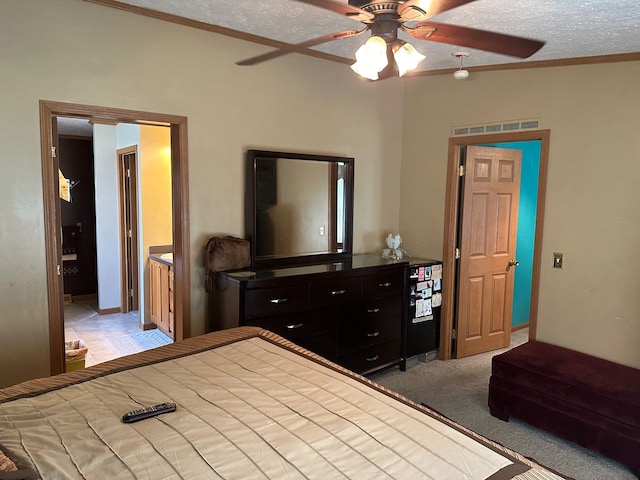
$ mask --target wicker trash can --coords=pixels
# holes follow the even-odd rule
[[[85,368],[85,360],[88,349],[83,340],[73,340],[65,342],[65,354],[66,372],[76,371]]]

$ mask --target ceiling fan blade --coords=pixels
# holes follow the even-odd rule
[[[312,5],[341,14],[358,21],[365,23],[371,22],[375,17],[375,15],[359,8],[348,4],[332,0],[295,0],[299,2]]]
[[[425,40],[467,47],[521,58],[527,58],[539,50],[546,43],[542,41],[465,27],[433,22],[423,22],[411,27],[402,26],[403,30],[419,40]]]
[[[408,0],[399,6],[397,11],[402,21],[422,21],[444,12],[465,4],[472,2],[476,0]]]
[[[257,56],[237,62],[236,65],[247,66],[259,63],[291,53],[302,50],[331,41],[347,38],[359,35],[369,30],[368,25],[363,29],[358,31],[354,30],[350,30],[339,32],[308,40],[304,42],[293,45],[289,45],[273,51]]]

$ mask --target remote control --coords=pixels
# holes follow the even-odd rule
[[[147,418],[156,416],[165,413],[172,412],[176,410],[176,404],[171,402],[166,402],[161,404],[160,404],[135,410],[128,412],[123,415],[122,420],[125,423],[132,423]]]

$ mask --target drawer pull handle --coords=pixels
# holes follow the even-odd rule
[[[366,337],[375,337],[379,336],[380,332],[378,331],[374,332],[365,334],[368,336]]]
[[[373,309],[369,309],[368,308],[367,313],[378,313],[380,310],[380,308],[371,308]]]
[[[286,298],[274,298],[269,300],[270,303],[277,304],[283,303],[289,300]]]
[[[291,330],[300,328],[305,324],[301,323],[296,323],[298,324],[290,324],[286,325],[286,328]]]
[[[378,356],[377,354],[370,357],[366,357],[366,361],[369,362],[373,362],[379,359],[379,354]]]
[[[334,296],[341,295],[347,292],[343,289],[341,290],[337,290],[331,291],[331,295]]]
[[[382,283],[379,283],[379,287],[389,287],[391,286],[391,282],[386,282]]]

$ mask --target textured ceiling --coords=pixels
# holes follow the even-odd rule
[[[607,55],[640,53],[640,2],[636,0],[477,0],[434,17],[430,20],[537,39],[547,42],[543,48],[528,59],[522,60],[458,46],[416,40],[401,33],[400,37],[410,42],[427,58],[417,70],[444,70],[459,67],[459,62],[451,53],[463,50],[471,54],[465,61],[465,67],[480,67],[518,62],[547,61]],[[291,0],[109,0],[111,4],[127,4],[258,36],[264,38],[293,44],[343,30],[360,29],[362,24],[333,12]],[[334,41],[314,48],[319,51],[347,59],[353,59],[355,51],[369,36],[365,34],[358,37]],[[265,47],[255,54],[267,52],[270,47]],[[257,65],[247,68],[261,68]]]
[[[75,118],[57,117],[57,131],[59,135],[66,135],[91,137],[93,134],[93,126],[89,122],[89,120],[80,118]]]

